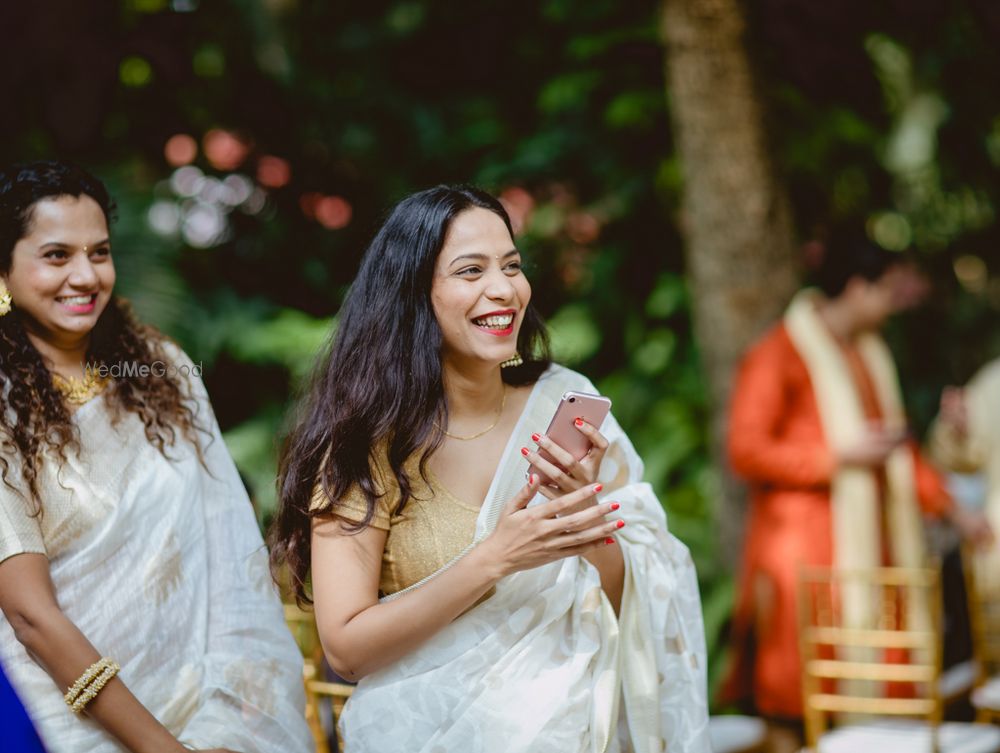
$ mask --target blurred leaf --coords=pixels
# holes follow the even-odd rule
[[[680,275],[666,274],[659,278],[653,291],[647,299],[645,310],[647,315],[653,318],[665,319],[675,314],[686,301],[687,290],[684,280]]]
[[[539,94],[538,105],[543,112],[552,113],[583,107],[587,99],[600,81],[600,76],[594,71],[565,73],[548,82]]]
[[[272,405],[251,419],[225,432],[224,440],[247,485],[259,519],[263,518],[273,512],[276,502],[275,480],[277,473],[276,439],[282,418],[282,405]]]
[[[632,361],[637,371],[652,375],[662,372],[667,366],[674,352],[676,345],[676,335],[670,330],[664,328],[647,333],[643,343],[633,352]]]
[[[585,306],[581,304],[571,304],[558,311],[548,322],[553,355],[556,360],[567,365],[572,365],[582,362],[596,353],[601,343],[601,333]]]
[[[335,319],[316,319],[294,309],[284,309],[268,321],[261,322],[252,327],[233,329],[227,341],[227,346],[240,360],[252,363],[279,363],[285,366],[297,380],[310,371],[316,357],[330,337]]]
[[[632,91],[622,93],[613,98],[606,108],[604,116],[606,124],[612,128],[649,127],[655,123],[657,117],[663,115],[665,107],[662,91]]]

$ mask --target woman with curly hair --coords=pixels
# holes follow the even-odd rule
[[[570,424],[586,438],[587,454],[578,460],[543,433],[565,391],[596,392],[586,377],[549,362],[543,323],[534,308],[507,213],[495,198],[474,188],[440,186],[402,200],[373,239],[342,311],[331,349],[323,357],[283,456],[279,482],[281,506],[273,532],[272,562],[288,570],[301,600],[313,599],[325,656],[339,675],[360,682],[341,715],[340,732],[350,753],[617,753],[623,751],[708,752],[704,639],[695,571],[686,547],[668,533],[662,507],[642,477],[642,462],[613,416],[597,427],[579,418]]]
[[[285,627],[279,602],[268,577],[267,560],[247,496],[222,440],[197,369],[178,348],[155,330],[137,323],[124,302],[113,295],[115,273],[108,230],[113,205],[102,182],[67,162],[36,162],[0,171],[0,447],[0,660],[52,753],[170,752],[194,748],[260,753],[305,752],[311,745],[302,712],[301,658]]]

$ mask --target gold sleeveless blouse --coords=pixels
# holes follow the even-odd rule
[[[396,512],[400,496],[398,486],[387,461],[379,462],[373,469],[376,486],[382,495],[377,499],[371,526],[388,532],[382,559],[380,579],[380,595],[388,595],[403,590],[435,572],[457,556],[473,541],[480,508],[459,499],[445,488],[428,468],[428,484],[419,474],[419,453],[404,464],[411,481],[412,494],[401,513]],[[356,486],[330,508],[330,502],[318,483],[310,505],[311,511],[323,508],[352,523],[362,522],[368,507],[363,493]]]

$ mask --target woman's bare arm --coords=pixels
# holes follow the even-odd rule
[[[568,510],[596,493],[593,485],[541,505],[526,507],[538,490],[536,478],[507,504],[493,533],[456,564],[418,588],[388,602],[378,603],[378,584],[386,531],[369,527],[353,535],[339,519],[333,517],[314,523],[312,542],[313,595],[321,641],[331,666],[342,676],[352,681],[383,667],[414,651],[474,604],[503,576],[571,556],[584,554],[604,545],[618,521],[605,522],[604,516],[612,510],[610,504],[593,505],[583,511],[555,519],[556,514]]]
[[[61,691],[65,692],[101,655],[59,607],[50,575],[48,559],[42,554],[23,553],[9,558],[0,563],[0,607],[20,642],[32,657],[52,678]],[[128,689],[117,676],[86,706],[85,713],[99,723],[132,753],[182,753],[187,750],[153,716]]]

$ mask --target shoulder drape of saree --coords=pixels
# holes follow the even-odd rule
[[[313,744],[305,721],[300,655],[284,623],[280,603],[269,577],[263,544],[247,495],[225,446],[201,383],[193,379],[198,418],[208,433],[202,436],[207,472],[189,443],[179,439],[164,458],[146,439],[141,421],[131,413],[112,424],[102,397],[87,403],[73,416],[85,445],[59,470],[47,469],[42,494],[63,517],[51,516],[50,571],[61,608],[102,654],[114,657],[122,666],[120,677],[154,716],[183,741],[203,748],[226,747],[246,753],[307,753]],[[119,753],[121,747],[95,721],[74,715],[63,702],[62,691],[17,642],[7,622],[0,617],[0,656],[51,753]],[[177,362],[191,363],[175,348]]]
[[[627,564],[627,581],[620,620],[615,618],[595,568],[578,556],[510,576],[498,583],[495,595],[456,620],[414,653],[361,681],[341,716],[341,732],[350,753],[406,749],[415,753],[612,753],[623,751],[708,752],[704,638],[694,569],[686,549],[666,531],[664,511],[648,486],[641,482],[642,464],[613,417],[601,429],[612,443],[600,473],[608,496],[621,502],[630,522],[618,536]],[[524,465],[517,448],[526,428],[546,424],[565,390],[596,391],[582,376],[555,366],[539,380],[506,449],[477,524],[477,542],[491,533],[504,502],[523,484]]]

